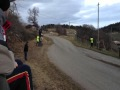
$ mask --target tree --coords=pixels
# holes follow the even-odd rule
[[[28,14],[29,14],[28,18],[28,22],[32,24],[34,25],[32,26],[34,26],[38,29],[39,28],[37,18],[39,15],[39,8],[35,7],[33,8],[28,10]]]
[[[91,30],[95,30],[95,27],[92,25],[84,24],[83,27],[84,28],[90,29]]]
[[[60,25],[59,24],[56,28],[56,33],[57,31],[58,35],[67,35],[67,32],[65,28],[64,28]]]
[[[9,8],[10,13],[11,13],[18,16],[19,14],[17,7],[17,4],[14,2],[11,4],[10,10]],[[16,0],[12,0],[14,1],[15,1]]]
[[[94,37],[95,27],[92,25],[85,24],[82,26],[78,27],[76,31],[77,33],[76,34],[77,38],[81,40],[82,42],[89,41],[90,37],[96,38]]]

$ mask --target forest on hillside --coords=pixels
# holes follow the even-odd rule
[[[58,33],[58,29],[59,29],[59,33],[61,33],[65,35],[68,35],[64,32],[67,32],[64,30],[73,29],[76,31],[76,35],[75,36],[80,42],[85,43],[89,43],[90,41],[90,37],[93,37],[94,39],[94,46],[96,46],[97,48],[98,44],[99,43],[100,47],[98,48],[102,49],[111,50],[118,51],[118,49],[117,45],[114,44],[114,41],[120,41],[120,36],[119,38],[120,32],[120,22],[118,23],[111,24],[107,26],[105,26],[99,29],[99,42],[98,41],[98,30],[92,25],[85,24],[81,26],[76,26],[70,25],[70,26],[66,24],[61,25],[59,24],[60,25],[50,24],[41,26],[41,30],[42,29],[46,31],[49,29],[47,28],[56,28],[56,32]]]

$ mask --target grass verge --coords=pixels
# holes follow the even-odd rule
[[[73,36],[61,36],[64,38],[68,40],[74,44],[75,46],[80,47],[91,50],[104,54],[110,56],[117,58],[120,58],[119,55],[120,54],[111,50],[108,51],[104,49],[102,50],[100,50],[96,47],[90,48],[90,44],[88,43],[83,43],[78,40]]]

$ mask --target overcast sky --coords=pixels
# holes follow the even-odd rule
[[[120,0],[19,0],[17,1],[16,1],[18,9],[19,12],[22,19],[26,22],[27,22],[28,13],[28,9],[30,8],[37,7],[39,8],[39,15],[38,20],[40,25],[51,24],[61,24],[66,23],[64,24],[69,24],[69,21],[71,25],[77,25],[90,24],[96,27],[97,27],[97,23],[98,7],[98,1],[100,4],[100,27],[102,27],[110,24],[115,23],[120,21]]]

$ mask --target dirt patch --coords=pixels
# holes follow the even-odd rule
[[[30,66],[32,70],[33,78],[33,82],[35,90],[83,90],[79,88],[81,87],[77,84],[78,83],[73,82],[71,78],[67,76],[63,73],[50,62],[48,57],[47,56],[47,51],[48,47],[52,44],[52,40],[48,39],[49,38],[44,38],[43,42],[43,46],[41,47],[37,47],[35,44],[35,40],[33,40],[29,42],[29,46],[28,61],[24,62],[29,65],[30,65]],[[21,55],[23,54],[19,55],[23,60],[23,55]]]

